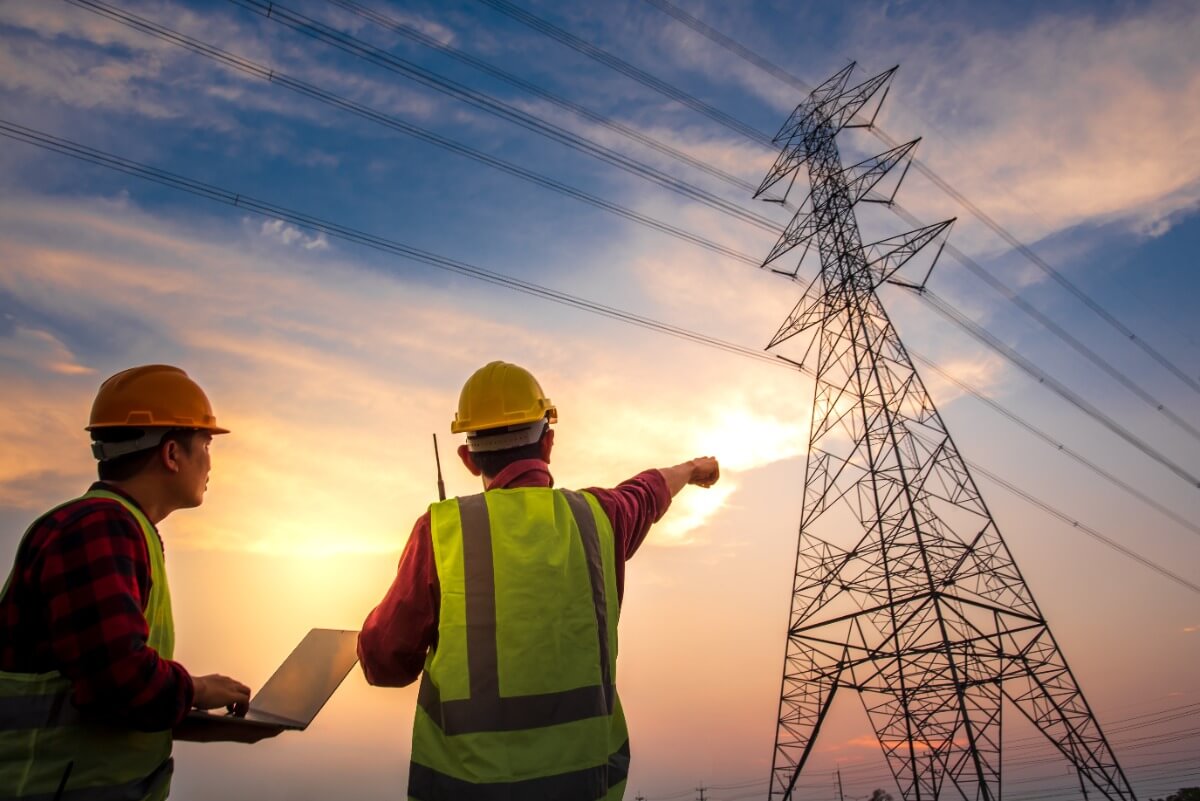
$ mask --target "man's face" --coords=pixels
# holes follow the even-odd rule
[[[202,431],[193,434],[190,450],[179,445],[175,445],[175,459],[179,469],[176,475],[178,492],[179,508],[192,508],[201,505],[207,486],[211,465],[209,448],[212,438],[211,434]]]

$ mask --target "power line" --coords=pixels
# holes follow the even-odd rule
[[[596,61],[698,112],[729,129],[769,148],[774,147],[772,137],[721,111],[679,88],[659,79],[623,60],[604,49],[573,35],[559,27],[505,0],[478,0],[478,1]]]
[[[1041,325],[1144,402],[1194,438],[1200,440],[1200,431],[1173,411],[1097,353],[1019,295],[951,243],[946,243],[944,249],[976,276]],[[893,203],[893,211],[911,224],[920,225],[919,220],[897,204]]]
[[[636,314],[557,290],[426,251],[395,241],[215,186],[110,154],[61,138],[0,119],[0,134],[42,148],[271,218],[278,219],[340,239],[555,302],[774,366],[796,370],[794,365],[758,350]]]
[[[735,40],[684,11],[667,0],[644,0],[679,21],[755,66],[761,70],[805,93],[811,92],[813,87],[803,80],[793,75]]]
[[[913,167],[1000,237],[1008,244],[1059,284],[1124,337],[1135,344],[1161,366],[1194,391],[1200,393],[1200,383],[1131,330],[1079,287],[1037,254],[1028,246],[954,187],[920,159],[914,158],[911,163]],[[685,12],[669,0],[645,0],[645,1],[766,73],[806,93],[812,90],[809,84],[733,39]],[[890,147],[895,147],[900,143],[879,127],[872,124],[870,132]]]
[[[231,68],[368,120],[393,130],[487,165],[513,176],[581,201],[626,219],[751,266],[757,266],[757,260],[734,249],[619,204],[604,199],[552,178],[491,155],[426,129],[351,100],[258,63],[174,31],[144,18],[128,13],[97,0],[66,0],[69,2]]]
[[[951,247],[951,253],[992,287],[1077,351],[1083,355],[1152,407],[1193,436],[1200,439],[1200,431],[1166,407],[1123,373],[992,277],[976,263],[956,248]],[[504,0],[478,0],[525,24],[659,91],[664,83],[542,19]],[[1200,480],[1164,456],[1151,446],[1058,382],[1050,379],[1052,389],[1127,441],[1195,486],[1200,487]],[[978,338],[981,331],[987,338],[984,342],[995,348],[999,346],[1001,354],[1028,373],[1027,366],[1048,378],[1046,373],[984,331],[966,317],[959,315],[953,321]],[[912,217],[901,208],[901,216]],[[1046,379],[1038,377],[1039,383],[1046,383]]]
[[[570,186],[496,158],[411,124],[369,108],[203,42],[196,40],[135,15],[126,13],[98,0],[68,0],[136,29],[157,37],[250,75],[260,78],[375,122],[492,166],[505,172],[597,206],[610,212],[747,264],[757,264],[755,260],[746,255],[655,219],[589,194]],[[970,332],[969,321],[955,321]],[[232,0],[241,4],[246,0]]]
[[[777,233],[781,227],[777,222],[616,151],[481,92],[469,88],[409,62],[353,36],[337,30],[287,8],[279,3],[260,0],[228,0],[230,2],[259,14],[269,20],[419,83],[630,173],[765,230]],[[67,0],[73,3],[112,9],[98,0]]]
[[[1003,342],[957,310],[930,290],[919,290],[920,296],[938,313],[965,330],[980,342],[993,350],[1017,367],[1121,438],[1195,487],[1200,487],[1200,479],[1161,453],[1139,437],[1061,383]]]
[[[1097,530],[1058,510],[1024,490],[984,468],[974,461],[964,460],[975,471],[983,475],[1002,487],[1045,512],[1142,565],[1164,577],[1200,595],[1200,585],[1188,580],[1127,548],[1116,541],[1102,534]]]
[[[0,135],[41,148],[270,218],[277,219],[339,239],[554,302],[753,360],[798,371],[812,377],[812,370],[787,360],[776,358],[764,352],[560,291],[433,253],[336,223],[111,154],[56,136],[0,119]],[[1200,588],[1091,529],[1078,524],[1080,529],[1145,566],[1200,592]],[[1060,519],[1073,522],[1068,516],[1028,493],[1014,490],[1028,502]],[[1004,484],[1003,480],[985,471],[990,478]]]
[[[552,189],[581,199],[624,217],[746,263],[754,262],[748,256],[692,234],[521,168],[391,117],[372,110],[280,73],[95,0],[67,0],[126,24],[248,73],[314,98],[343,108],[359,115],[450,149]],[[271,4],[271,18],[340,47],[346,44],[342,39],[351,39],[308,19]],[[1144,442],[1071,393],[1082,402],[1081,410],[1103,417],[1102,421],[1129,442],[1181,475],[1188,475]],[[262,12],[262,4],[254,0],[230,0],[235,3]],[[381,53],[368,45],[355,45],[354,52],[360,55]],[[963,317],[955,321],[977,337],[977,330],[967,318]],[[1010,350],[1018,360],[1018,366],[1032,364]],[[1063,392],[1070,393],[1062,385],[1055,383]],[[343,38],[330,39],[334,33]],[[1190,481],[1200,487],[1200,481]],[[395,58],[385,53],[387,59]]]
[[[351,0],[325,0],[331,4],[344,9],[382,28],[456,60],[504,82],[655,150],[660,153],[721,180],[749,194],[755,192],[755,185],[644,133],[609,116],[583,106],[426,34],[411,26]]]
[[[1182,516],[1115,475],[1109,472],[1066,445],[1045,431],[1037,427],[969,384],[955,377],[928,358],[909,349],[911,356],[937,375],[968,393],[1000,415],[1020,426],[1052,447],[1098,475],[1195,534],[1200,535],[1200,525]]]
[[[401,65],[401,73],[412,77],[412,70],[419,70],[418,79],[427,84],[428,80],[444,82],[442,78],[415,67],[369,45],[356,38],[327,27],[309,18],[296,14],[274,3],[265,4],[256,0],[229,0],[236,4],[263,13],[269,12],[269,18],[294,29],[376,63],[378,58],[398,61]],[[977,264],[953,247],[952,252],[991,286],[1041,322],[1050,330],[1137,394],[1153,407],[1200,439],[1200,432],[1169,410],[1104,360],[1080,342],[998,282]],[[707,241],[697,242],[701,238],[654,220],[647,221],[644,216],[628,210],[615,212],[655,228],[732,257],[744,263],[749,263],[754,261],[747,256]],[[1119,434],[1129,442],[1178,473],[1182,470],[1168,461],[1143,440],[1111,421],[1125,433]],[[460,92],[470,92],[473,97],[482,97],[488,102],[498,102],[453,83],[455,97],[473,102],[470,98],[461,96]],[[956,322],[974,335],[975,331],[966,317]],[[384,17],[376,23],[401,27],[394,20]],[[1085,403],[1080,409],[1090,414],[1089,409],[1101,415],[1095,408]],[[328,0],[341,5],[346,0]],[[82,3],[90,0],[68,0],[73,2]],[[1066,392],[1070,393],[1060,384],[1055,383]],[[1026,364],[1032,363],[1018,356]],[[353,7],[358,8],[357,3],[350,3]],[[1193,481],[1198,487],[1200,481]]]
[[[1105,726],[1106,731],[1116,734],[1113,738],[1115,745],[1121,742],[1119,735],[1125,731],[1145,725],[1154,725],[1156,718],[1161,722],[1168,722],[1181,716],[1196,716],[1200,701],[1179,707],[1172,707],[1111,720],[1109,724],[1130,724]],[[888,783],[892,780],[891,776],[884,777],[885,765],[873,764],[840,764],[838,770],[858,785]],[[1005,742],[1005,752],[1041,749],[1053,754],[1061,765],[1061,754],[1056,751],[1049,751],[1052,747],[1042,735],[1030,735]],[[717,785],[708,785],[708,789],[719,790],[735,790],[753,787],[763,787],[769,783],[766,779],[748,779]],[[1007,768],[1036,766],[1043,763],[1043,757],[1035,754],[1032,758],[1026,757],[1004,761]],[[656,801],[681,797],[689,793],[692,789],[682,789],[646,799]],[[796,787],[802,789],[823,789],[827,787],[827,782],[797,783]],[[1059,778],[1058,776],[1020,779],[1016,781],[1006,781],[1006,785]],[[1133,764],[1132,770],[1140,770],[1163,763]],[[1192,754],[1192,751],[1181,751],[1177,754]],[[1152,756],[1168,755],[1164,753]]]

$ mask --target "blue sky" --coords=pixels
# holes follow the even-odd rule
[[[131,363],[178,362],[204,382],[236,434],[221,442],[209,501],[164,526],[177,594],[194,603],[180,612],[183,658],[260,683],[307,625],[357,625],[383,591],[411,521],[431,498],[429,431],[443,432],[460,384],[478,364],[501,357],[533,368],[563,412],[554,470],[564,485],[612,484],[639,470],[714,451],[728,468],[722,486],[682,496],[631,570],[621,672],[635,736],[635,788],[658,798],[693,783],[766,779],[812,386],[793,373],[584,314],[2,139],[0,160],[0,370],[9,417],[0,428],[0,557],[13,552],[22,527],[42,509],[86,485],[90,469],[81,425],[97,383]],[[814,86],[853,58],[868,72],[900,64],[879,124],[898,141],[923,136],[918,157],[1179,367],[1200,381],[1196,256],[1200,226],[1200,12],[1185,3],[687,3],[680,6]],[[801,287],[260,80],[245,76],[69,4],[13,0],[0,7],[0,118],[230,190],[750,347],[762,347],[796,301]],[[981,482],[988,502],[1103,723],[1199,699],[1200,624],[1195,596]],[[127,1],[119,7],[370,108],[752,256],[765,256],[776,237],[230,4]],[[566,48],[480,3],[371,2],[369,7],[757,186],[774,152]],[[1141,505],[942,381],[924,376],[965,455],[1195,583],[1200,546],[1195,534]],[[523,7],[761,131],[773,134],[802,95],[638,0],[608,3],[527,3]],[[1190,521],[1200,520],[1197,490],[1083,416],[899,289],[882,293],[906,343]],[[323,728],[255,752],[181,747],[179,795],[225,772],[230,798],[258,760],[282,799],[325,780],[288,769],[308,754],[387,742],[379,760],[349,759],[381,799],[404,772],[412,697],[348,684]],[[958,215],[951,242],[1195,427],[1197,397],[915,171],[898,200],[926,223]],[[1198,443],[944,256],[930,287],[1188,471],[1200,472]],[[286,6],[783,224],[791,213],[322,2],[290,0]],[[820,766],[874,759],[851,708],[832,729]],[[905,229],[892,213],[872,208],[861,215],[867,241]],[[1179,785],[1159,767],[1133,774],[1139,794],[1163,794]],[[867,132],[839,138],[848,161],[885,147]],[[254,615],[204,589],[222,579],[233,597],[260,597]],[[472,492],[470,477],[447,470],[451,492]],[[320,564],[337,564],[337,580],[318,577]],[[310,602],[314,582],[327,593],[324,606]],[[704,731],[683,748],[678,731]]]

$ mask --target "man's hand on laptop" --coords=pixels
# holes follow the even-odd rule
[[[198,709],[207,710],[223,707],[236,716],[244,716],[248,710],[250,697],[250,688],[234,679],[218,674],[210,674],[205,676],[193,677],[194,691],[193,705]]]

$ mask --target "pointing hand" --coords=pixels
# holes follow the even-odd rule
[[[718,481],[720,474],[718,461],[714,457],[704,456],[691,460],[692,468],[692,473],[688,483],[706,488],[710,487]]]

